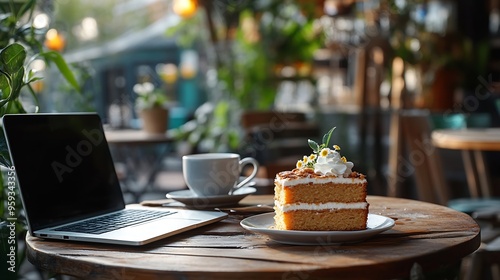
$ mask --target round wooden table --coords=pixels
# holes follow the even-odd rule
[[[432,140],[434,145],[439,148],[461,150],[470,193],[472,197],[491,197],[492,191],[488,168],[484,159],[483,151],[500,151],[500,128],[467,128],[458,130],[450,129],[440,129],[432,132]]]
[[[434,273],[452,268],[456,268],[462,258],[474,252],[480,245],[480,228],[469,216],[446,207],[418,201],[396,198],[369,196],[370,213],[378,214],[393,218],[396,224],[392,229],[359,243],[328,245],[302,246],[285,245],[274,242],[265,236],[244,230],[239,224],[244,215],[231,215],[225,220],[144,246],[138,247],[54,241],[44,240],[27,236],[27,253],[29,261],[41,269],[60,274],[65,274],[87,279],[333,279],[366,279],[409,278],[411,269],[420,266],[425,273]],[[268,195],[246,197],[241,204],[272,203],[272,196]]]

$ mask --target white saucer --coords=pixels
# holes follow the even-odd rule
[[[224,195],[201,197],[197,196],[190,190],[183,190],[170,192],[165,196],[167,197],[183,203],[190,208],[203,209],[223,206],[234,205],[238,203],[242,199],[248,195],[256,192],[256,188],[248,186],[244,186],[237,190],[231,195]],[[251,185],[251,183],[248,184]]]
[[[240,222],[241,226],[248,230],[267,235],[274,241],[285,244],[300,245],[325,245],[343,243],[359,242],[392,228],[395,223],[393,219],[384,216],[373,214],[368,214],[367,229],[365,230],[353,231],[308,231],[280,230],[274,229],[274,213],[266,213],[248,217]]]

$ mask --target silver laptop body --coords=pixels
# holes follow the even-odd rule
[[[66,113],[64,114],[26,114],[6,115],[2,118],[3,126],[13,168],[16,174],[29,229],[31,235],[44,238],[130,245],[141,245],[224,219],[228,215],[222,212],[155,208],[147,208],[147,210],[168,212],[166,216],[101,233],[85,233],[61,230],[62,227],[97,217],[111,215],[114,213],[130,209],[145,208],[138,205],[125,205],[109,147],[105,137],[101,120],[96,113]]]

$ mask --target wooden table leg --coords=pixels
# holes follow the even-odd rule
[[[485,197],[491,197],[491,181],[489,177],[489,171],[482,151],[478,150],[471,151],[467,150],[463,150],[462,153],[467,180],[468,185],[470,193],[472,198]]]
[[[475,150],[473,151],[474,155],[474,159],[477,173],[478,177],[478,180],[482,197],[491,197],[491,181],[489,175],[490,175],[486,161],[485,161],[483,152],[479,150]]]
[[[478,177],[479,178],[475,165],[474,159],[472,155],[472,151],[466,150],[462,150],[462,154],[467,181],[470,194],[471,197],[476,198],[480,197],[479,189],[478,187],[479,181]]]

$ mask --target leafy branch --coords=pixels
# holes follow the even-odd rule
[[[318,153],[323,149],[327,147],[328,147],[331,137],[332,134],[336,127],[334,127],[328,131],[323,137],[322,140],[322,144],[318,144],[318,143],[310,139],[308,139],[308,143],[309,145],[312,149],[314,153]]]
[[[0,113],[0,117],[6,114],[10,114],[27,113],[20,99],[23,89],[30,94],[34,101],[37,112],[39,107],[38,97],[30,84],[41,79],[33,70],[28,70],[31,63],[37,59],[42,59],[49,64],[54,64],[62,75],[72,87],[81,93],[81,90],[76,78],[60,53],[52,51],[42,51],[42,41],[44,37],[44,30],[38,29],[31,24],[33,13],[35,9],[37,1],[32,0],[21,2],[10,0],[8,2],[0,4]],[[0,165],[10,166],[9,157],[4,135],[0,131]]]

